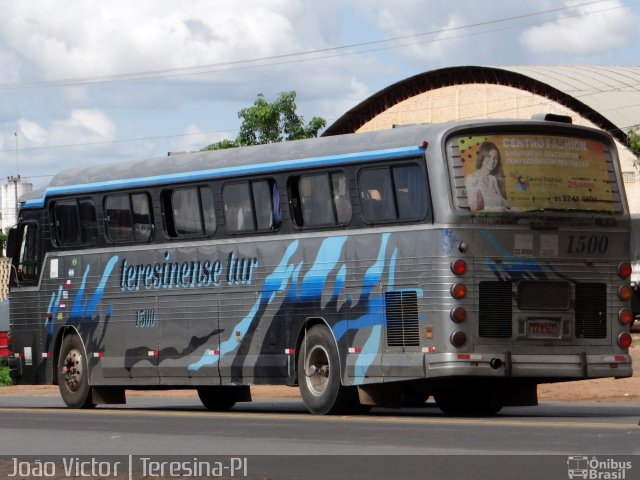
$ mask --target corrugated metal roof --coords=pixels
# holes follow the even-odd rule
[[[619,128],[625,131],[640,125],[640,67],[569,66],[510,66],[498,68],[522,74],[562,91],[592,108],[608,119]]]
[[[376,93],[347,112],[324,131],[323,136],[354,132],[367,122],[392,106],[406,99],[428,91],[449,86],[476,83],[506,85],[546,97],[572,110],[601,128],[608,131],[621,141],[626,142],[626,132],[630,129],[640,126],[640,67],[566,66],[524,66],[499,67],[481,66],[457,66],[428,71],[400,81]]]

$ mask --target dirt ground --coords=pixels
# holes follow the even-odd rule
[[[634,339],[635,345],[630,350],[637,375],[630,378],[618,379],[603,379],[551,384],[539,386],[538,391],[539,401],[596,402],[640,403],[640,335],[635,334]],[[0,387],[0,396],[22,395],[55,396],[59,395],[57,386],[35,385],[37,386],[16,386]],[[285,386],[252,386],[251,389],[253,398],[299,398],[299,392],[297,388]],[[197,397],[194,390],[170,390],[168,391],[127,391],[127,396],[164,396]]]

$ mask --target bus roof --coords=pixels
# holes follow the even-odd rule
[[[473,127],[507,125],[549,125],[549,121],[510,120],[478,120],[404,126],[386,130],[326,137],[220,150],[187,153],[141,160],[128,161],[67,169],[55,175],[45,190],[31,192],[20,199],[23,207],[42,207],[48,196],[71,194],[149,186],[269,172],[356,162],[380,158],[398,158],[414,156],[424,153],[424,141],[434,144],[443,134],[456,127]],[[576,128],[576,126],[557,123],[558,128]]]

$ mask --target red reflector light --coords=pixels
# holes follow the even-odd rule
[[[622,355],[618,355],[614,357],[614,359],[615,361],[620,362],[626,361],[626,357]]]
[[[457,307],[452,310],[450,314],[453,321],[457,323],[460,323],[465,321],[467,317],[467,313],[465,308],[461,307]]]
[[[619,311],[619,315],[618,315],[620,323],[624,325],[627,325],[631,323],[633,319],[633,315],[630,309],[625,308]]]
[[[467,340],[466,334],[464,332],[460,331],[456,331],[452,333],[450,337],[450,341],[455,347],[459,348],[465,345]]]
[[[618,272],[619,276],[623,279],[625,279],[630,277],[632,272],[632,268],[630,264],[626,262],[624,262],[619,264],[618,268]]]
[[[458,360],[470,360],[471,358],[471,354],[458,354],[457,357]]]
[[[454,274],[458,275],[462,275],[466,272],[467,268],[466,262],[463,260],[459,259],[454,261],[451,264],[451,269]]]
[[[633,292],[633,291],[630,286],[624,285],[618,288],[618,295],[621,300],[626,301],[630,300],[632,296]]]
[[[629,348],[632,342],[632,338],[630,334],[627,332],[623,332],[618,335],[618,340],[617,338],[618,344],[619,346],[625,349]]]
[[[451,289],[451,294],[454,298],[459,299],[461,299],[465,297],[467,292],[466,286],[462,284],[454,284]]]

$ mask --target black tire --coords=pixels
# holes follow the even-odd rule
[[[341,374],[338,350],[333,337],[327,327],[323,325],[315,325],[307,331],[300,347],[297,368],[298,381],[301,395],[306,407],[311,413],[327,415],[352,413],[359,404],[356,387],[344,387],[341,383]]]
[[[232,395],[230,390],[234,387],[222,387],[212,386],[210,387],[198,387],[197,390],[198,395],[202,403],[208,410],[215,411],[225,411],[231,409],[236,403],[235,395]]]
[[[88,364],[84,347],[79,337],[74,334],[66,334],[63,339],[57,363],[57,373],[59,389],[63,400],[68,407],[80,409],[83,408],[93,408],[95,405],[92,400],[91,389],[89,382],[89,375]]]
[[[461,416],[491,416],[496,414],[503,408],[503,403],[499,396],[495,395],[491,390],[481,390],[477,388],[457,388],[443,391],[436,394],[435,397],[436,404],[446,415]]]

